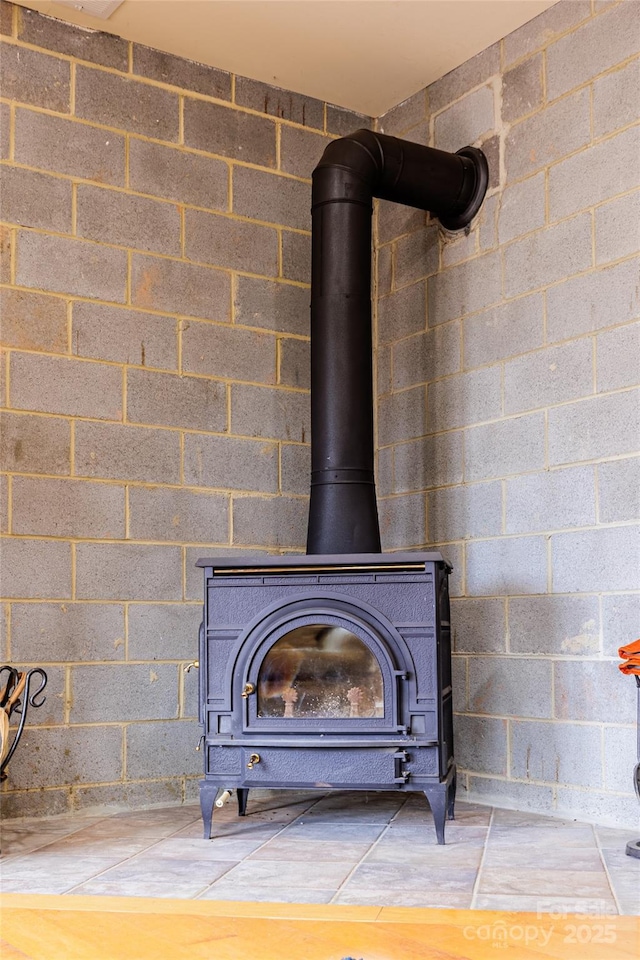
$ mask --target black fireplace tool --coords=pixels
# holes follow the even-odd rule
[[[46,697],[40,696],[48,681],[46,672],[38,667],[25,671],[20,671],[9,665],[5,665],[0,668],[0,678],[7,673],[7,680],[3,687],[0,679],[0,782],[7,778],[6,769],[20,741],[26,722],[28,707],[38,708],[44,704]],[[10,718],[15,715],[20,717],[17,729],[12,742],[10,742]],[[31,693],[32,681],[36,675],[40,677],[41,683],[36,691]]]
[[[633,776],[635,792],[640,802],[640,675],[635,674],[637,690],[637,735],[638,739],[637,748],[637,755],[638,761],[635,766]],[[626,848],[626,854],[635,858],[640,859],[640,839],[628,842]]]

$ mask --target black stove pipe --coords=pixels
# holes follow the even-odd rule
[[[374,196],[430,211],[447,229],[463,229],[478,212],[487,189],[488,169],[484,153],[470,146],[452,154],[364,129],[329,144],[313,174],[312,207],[311,365],[311,429],[312,469],[307,554],[380,553],[381,547],[374,479],[371,289],[372,203]]]

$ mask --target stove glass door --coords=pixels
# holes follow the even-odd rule
[[[270,648],[261,665],[257,685],[257,717],[262,718],[384,718],[383,677],[377,660],[362,640],[345,628],[323,624],[311,624],[297,627],[283,636]]]

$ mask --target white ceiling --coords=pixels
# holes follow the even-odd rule
[[[15,0],[22,5],[79,25],[91,26],[172,53],[372,115],[377,116],[495,42],[552,5],[555,0],[126,0],[108,20],[101,20],[51,0]]]

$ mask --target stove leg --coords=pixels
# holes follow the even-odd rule
[[[424,791],[432,811],[438,844],[445,844],[445,824],[447,808],[447,800],[449,789],[447,783],[439,783],[431,786]]]
[[[447,811],[447,820],[455,820],[455,803],[457,784],[457,777],[455,767],[452,778],[448,788]]]
[[[212,822],[213,808],[218,791],[218,786],[203,780],[200,784],[200,800],[203,823],[204,831],[204,839],[210,839]]]
[[[248,788],[237,788],[238,814],[240,816],[246,816],[246,811],[249,790]]]

